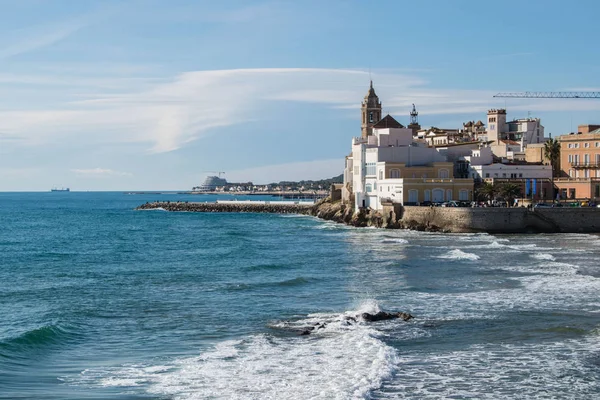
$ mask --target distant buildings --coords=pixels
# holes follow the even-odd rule
[[[600,125],[579,125],[577,133],[572,133],[560,136],[558,139],[560,143],[561,151],[560,161],[561,169],[561,176],[554,181],[559,193],[561,199],[600,199]]]
[[[429,202],[440,202],[452,200],[471,200],[473,195],[473,179],[455,179],[453,163],[447,161],[447,157],[440,153],[435,147],[431,147],[424,141],[417,139],[413,136],[420,128],[416,119],[417,114],[413,105],[410,128],[406,128],[391,116],[387,115],[379,120],[374,117],[381,116],[381,103],[375,92],[372,83],[361,107],[361,136],[352,140],[351,153],[346,159],[342,197],[343,201],[354,205],[355,209],[366,208],[381,210],[382,204],[386,202],[417,205]]]
[[[361,104],[361,136],[352,139],[351,152],[346,158],[342,199],[356,208],[368,208],[381,211],[383,203],[400,203],[404,205],[424,204],[454,200],[473,200],[474,186],[484,182],[496,183],[511,182],[521,186],[523,195],[533,200],[550,199],[555,195],[552,185],[552,167],[544,152],[544,144],[547,140],[540,118],[524,118],[507,121],[507,109],[489,109],[486,122],[473,120],[463,123],[462,129],[432,127],[424,129],[418,124],[418,113],[414,105],[410,114],[410,123],[407,128],[391,116],[382,114],[382,105],[371,82],[369,89]],[[600,165],[596,174],[600,179]]]

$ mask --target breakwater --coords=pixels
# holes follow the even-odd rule
[[[224,203],[204,202],[152,202],[146,203],[136,208],[138,210],[163,209],[167,211],[194,212],[229,212],[262,213],[299,214],[308,214],[314,204],[297,202],[292,204],[288,203],[281,204],[266,202],[228,202]]]

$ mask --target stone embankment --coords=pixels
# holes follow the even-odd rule
[[[541,208],[537,209],[517,208],[459,208],[404,206],[390,204],[384,205],[382,212],[376,211],[362,210],[354,214],[352,209],[338,202],[331,203],[326,200],[315,205],[311,210],[311,215],[324,219],[360,227],[373,227],[393,229],[407,229],[424,231],[464,233],[473,232],[504,233],[600,233],[600,209],[591,207],[567,208]]]
[[[263,203],[220,203],[208,202],[204,203],[198,202],[150,202],[135,208],[138,210],[163,209],[167,211],[194,212],[223,212],[266,213],[295,214],[308,214],[313,204],[271,204],[267,202]]]

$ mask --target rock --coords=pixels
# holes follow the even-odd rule
[[[405,322],[413,318],[413,316],[407,313],[402,312],[390,313],[381,311],[375,314],[367,313],[360,314],[365,321],[374,322],[399,318],[403,319]]]

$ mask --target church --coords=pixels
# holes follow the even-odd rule
[[[410,116],[410,123],[406,128],[389,114],[382,116],[382,104],[375,92],[372,81],[361,105],[361,136],[352,139],[351,154],[345,158],[344,183],[342,190],[342,202],[353,205],[355,210],[362,209],[382,210],[385,202],[406,205],[420,205],[454,200],[471,201],[473,194],[473,179],[454,179],[452,162],[448,162],[445,156],[425,142],[414,139],[414,135],[420,128],[417,118],[418,114],[414,106]]]

